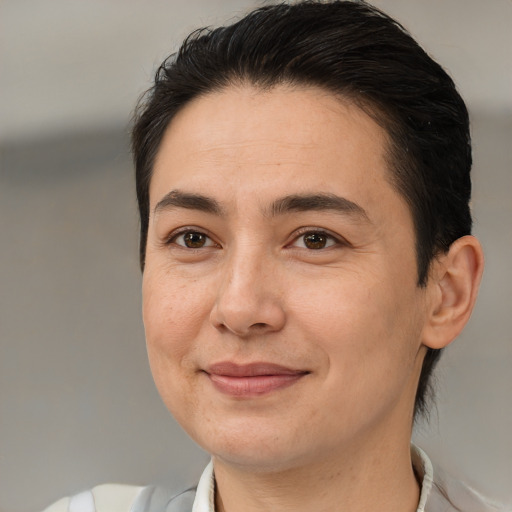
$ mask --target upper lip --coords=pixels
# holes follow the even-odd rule
[[[309,373],[308,371],[295,369],[272,363],[264,362],[257,362],[246,364],[238,364],[233,362],[225,361],[210,365],[205,370],[207,374],[220,375],[230,377],[251,377],[273,375],[292,375]]]

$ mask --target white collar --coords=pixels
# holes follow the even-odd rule
[[[195,498],[192,510],[192,512],[215,512],[215,482],[213,468],[213,463],[211,460],[203,472],[198,484]]]
[[[417,512],[424,512],[427,503],[427,499],[433,486],[433,465],[426,453],[420,448],[412,444],[411,445],[411,459],[414,470],[421,483],[421,487],[420,498],[417,510]]]

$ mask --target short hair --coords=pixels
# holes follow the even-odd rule
[[[353,102],[374,119],[388,134],[386,161],[389,171],[388,179],[409,206],[414,224],[418,286],[425,286],[428,279],[430,264],[435,256],[445,252],[456,239],[471,232],[472,221],[469,205],[471,190],[470,171],[472,162],[468,111],[452,80],[439,64],[434,61],[399,23],[378,9],[362,1],[303,1],[292,4],[277,4],[257,8],[232,25],[211,29],[200,29],[189,35],[177,53],[167,58],[157,70],[154,84],[140,100],[134,116],[132,147],[136,173],[136,187],[140,218],[140,265],[144,269],[149,216],[149,187],[154,163],[164,132],[177,112],[194,98],[238,84],[247,84],[266,90],[279,85],[320,87],[343,100]],[[415,399],[414,417],[427,414],[433,394],[431,375],[442,351],[427,347]]]

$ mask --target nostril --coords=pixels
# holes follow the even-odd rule
[[[267,327],[267,324],[265,323],[256,323],[252,325],[252,327],[258,329],[262,329]]]

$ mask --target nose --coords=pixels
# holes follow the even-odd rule
[[[233,255],[226,264],[216,298],[210,316],[210,321],[218,330],[230,332],[240,337],[246,338],[257,335],[280,331],[285,324],[286,318],[278,283],[277,268],[255,248],[250,248]]]

